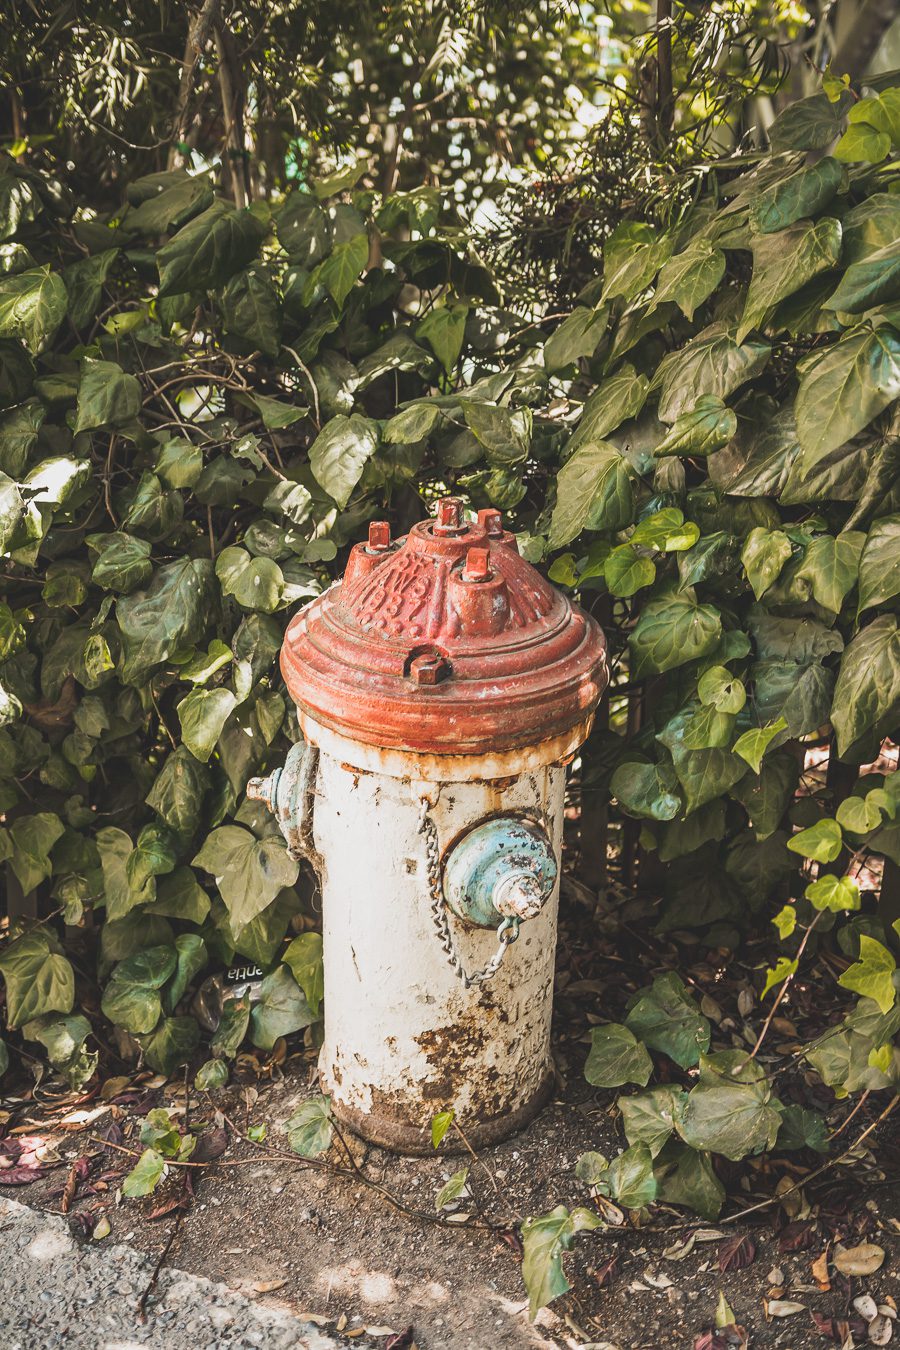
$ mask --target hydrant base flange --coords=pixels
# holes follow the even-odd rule
[[[405,1156],[433,1156],[435,1152],[432,1142],[430,1121],[426,1120],[422,1126],[415,1126],[388,1113],[381,1113],[376,1105],[366,1112],[343,1104],[332,1095],[331,1110],[336,1120],[368,1143]],[[495,1117],[482,1120],[463,1118],[459,1123],[470,1146],[476,1149],[494,1146],[517,1134],[529,1125],[551,1100],[556,1080],[552,1069],[548,1069],[544,1079],[535,1093],[527,1100],[513,1109]],[[466,1145],[459,1134],[451,1129],[445,1136],[440,1148],[442,1154],[452,1155],[466,1153]],[[326,1075],[320,1068],[320,1085],[325,1093],[334,1093]]]

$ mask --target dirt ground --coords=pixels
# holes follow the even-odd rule
[[[611,1110],[612,1094],[592,1092],[573,1081],[522,1135],[483,1153],[471,1169],[473,1198],[461,1201],[459,1222],[433,1222],[435,1193],[462,1162],[458,1157],[399,1158],[348,1139],[353,1157],[367,1181],[288,1160],[282,1125],[308,1093],[309,1064],[297,1055],[275,1081],[226,1091],[221,1106],[239,1133],[265,1122],[268,1136],[259,1146],[233,1134],[226,1152],[195,1183],[191,1208],[150,1217],[179,1199],[184,1171],[147,1199],[114,1202],[118,1180],[108,1169],[127,1170],[133,1159],[97,1145],[116,1115],[125,1147],[132,1146],[142,1114],[155,1104],[181,1110],[186,1100],[181,1085],[152,1086],[110,1112],[99,1103],[73,1110],[50,1135],[62,1164],[26,1190],[0,1187],[1,1192],[57,1212],[68,1167],[75,1158],[95,1152],[92,1174],[108,1180],[79,1189],[70,1211],[74,1227],[84,1212],[91,1226],[102,1209],[110,1220],[113,1236],[157,1257],[171,1239],[165,1262],[223,1282],[245,1295],[281,1302],[360,1346],[385,1346],[408,1329],[418,1350],[522,1350],[526,1347],[595,1345],[623,1350],[690,1350],[713,1321],[721,1290],[752,1345],[791,1348],[841,1344],[817,1331],[810,1313],[846,1318],[851,1299],[867,1292],[879,1303],[898,1291],[896,1257],[900,1244],[900,1193],[869,1156],[812,1196],[801,1192],[802,1206],[792,1221],[780,1206],[750,1216],[741,1224],[691,1224],[677,1211],[658,1207],[648,1228],[614,1228],[582,1235],[565,1264],[574,1289],[529,1323],[514,1224],[519,1217],[543,1212],[557,1204],[590,1204],[588,1192],[574,1177],[575,1160],[587,1148],[613,1153],[622,1145]],[[812,1276],[812,1262],[833,1245],[836,1233],[849,1245],[862,1239],[883,1245],[888,1255],[878,1275],[852,1281],[831,1273],[832,1289],[823,1293]],[[720,1262],[735,1232],[750,1237],[754,1258],[745,1268],[720,1271]],[[765,1318],[765,1296],[802,1304],[805,1311],[780,1319]],[[373,1186],[383,1186],[410,1211],[401,1212]],[[759,1176],[759,1195],[770,1195],[774,1177]],[[217,1120],[193,1102],[192,1119]],[[496,1232],[484,1227],[483,1216],[510,1227]],[[346,1168],[347,1158],[336,1145],[329,1157]]]
[[[59,1101],[44,1084],[5,1100],[7,1136],[40,1136],[52,1169],[28,1186],[0,1187],[0,1194],[58,1212],[67,1206],[62,1191],[77,1159],[86,1159],[68,1209],[72,1227],[88,1238],[102,1216],[108,1218],[113,1236],[165,1261],[304,1314],[351,1345],[405,1350],[527,1350],[531,1347],[592,1347],[596,1350],[726,1350],[731,1346],[806,1348],[869,1343],[852,1301],[867,1293],[883,1306],[900,1297],[900,1134],[889,1119],[838,1167],[808,1151],[718,1166],[729,1196],[719,1223],[702,1222],[663,1204],[614,1226],[577,1236],[564,1264],[573,1289],[529,1322],[517,1228],[523,1217],[594,1202],[574,1173],[577,1157],[589,1149],[612,1156],[625,1145],[614,1093],[591,1089],[582,1077],[591,1023],[620,1019],[629,996],[665,968],[680,970],[714,1023],[716,1046],[752,1044],[765,1017],[754,991],[767,950],[750,939],[739,959],[726,950],[708,950],[687,933],[650,938],[647,902],[638,898],[599,912],[582,887],[566,882],[553,1031],[558,1087],[553,1101],[524,1133],[471,1159],[443,1155],[404,1160],[347,1137],[350,1159],[337,1139],[324,1163],[307,1164],[289,1153],[283,1124],[315,1087],[315,1050],[293,1041],[273,1056],[241,1055],[230,1087],[213,1099],[148,1074],[103,1079],[78,1101]],[[839,1102],[793,1059],[799,1044],[839,1014],[832,977],[812,966],[810,979],[796,982],[758,1058],[780,1076],[780,1095],[824,1111],[831,1131],[842,1130],[831,1157],[849,1147],[886,1107],[876,1095],[864,1103]],[[121,1179],[133,1164],[142,1116],[162,1104],[200,1124],[224,1151],[207,1168],[177,1171],[146,1199],[120,1200]],[[877,1243],[887,1253],[880,1271],[866,1278],[841,1276],[830,1262],[835,1244]],[[471,1192],[452,1213],[436,1216],[434,1194],[468,1160]],[[712,1328],[721,1293],[746,1333],[742,1339],[713,1338]],[[785,1316],[768,1316],[765,1303],[780,1305],[802,1305]],[[250,1142],[247,1129],[266,1125],[265,1141]],[[762,1202],[766,1205],[733,1223],[727,1217]],[[900,1324],[891,1341],[900,1348]]]

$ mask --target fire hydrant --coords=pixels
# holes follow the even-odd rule
[[[270,805],[294,854],[312,859],[322,879],[325,1031],[318,1069],[336,1118],[373,1143],[408,1154],[429,1150],[431,1118],[450,1108],[470,1144],[491,1144],[527,1124],[551,1092],[550,1032],[566,766],[586,737],[606,679],[605,641],[599,627],[524,560],[497,510],[483,510],[470,522],[457,498],[444,498],[436,515],[394,542],[385,522],[372,523],[367,543],[353,547],[344,578],[298,613],[287,628],[280,665],[304,735],[281,770],[248,785],[248,794]]]

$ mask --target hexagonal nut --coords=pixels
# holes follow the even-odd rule
[[[409,678],[419,686],[433,686],[449,676],[451,669],[448,659],[438,653],[426,653],[412,658],[409,669]]]

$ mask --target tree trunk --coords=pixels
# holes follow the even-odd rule
[[[852,22],[846,26],[844,34],[839,36],[830,64],[831,73],[838,75],[847,75],[853,80],[862,79],[887,30],[900,13],[900,0],[864,0]]]
[[[189,25],[178,95],[168,156],[168,166],[170,170],[184,166],[186,157],[180,146],[184,144],[189,123],[188,113],[196,69],[202,55],[205,50],[219,10],[220,0],[204,0],[201,10]]]

